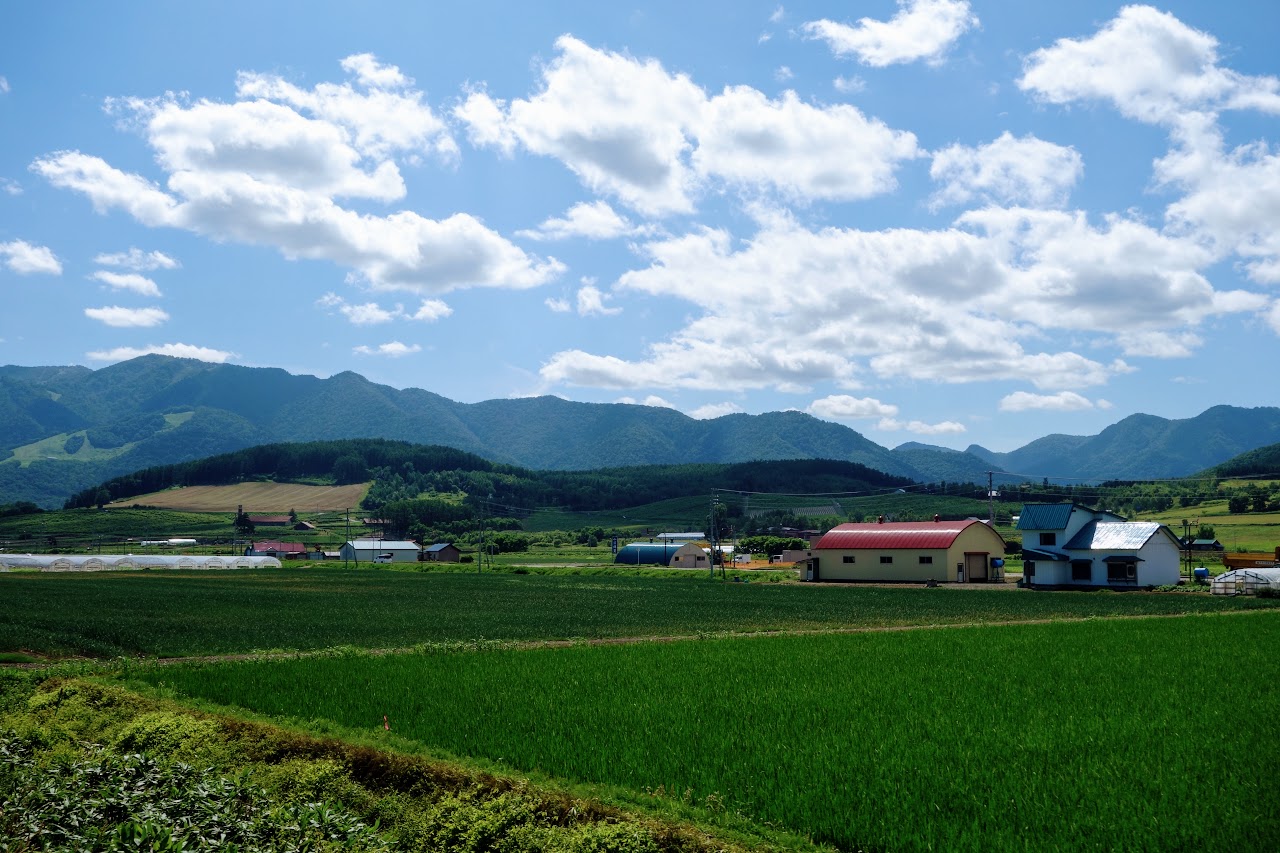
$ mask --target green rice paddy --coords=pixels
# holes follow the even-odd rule
[[[720,814],[734,814],[792,830],[843,849],[1022,850],[1273,850],[1280,841],[1280,814],[1269,805],[1280,766],[1280,743],[1267,728],[1280,712],[1280,617],[1273,612],[1173,619],[1111,620],[894,632],[372,656],[362,654],[153,668],[138,676],[187,696],[294,719],[325,719],[354,730],[378,730],[386,714],[396,733],[429,751],[480,758],[520,772],[693,800]],[[814,608],[825,594],[848,603],[876,590],[796,590]],[[982,607],[995,603],[955,591],[936,596]],[[891,589],[898,601],[929,608],[929,597]],[[616,589],[609,591],[622,610],[627,603]],[[1054,598],[1027,596],[1048,606]]]

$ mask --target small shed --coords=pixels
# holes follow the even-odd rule
[[[458,562],[461,557],[461,553],[459,549],[451,543],[446,542],[444,543],[435,543],[423,549],[424,560],[430,562]]]
[[[707,550],[692,542],[684,542],[673,554],[667,565],[672,568],[693,569],[707,569],[710,565],[710,554]]]

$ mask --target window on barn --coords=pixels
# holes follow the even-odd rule
[[[1039,544],[1043,546],[1051,546],[1056,545],[1056,532],[1041,532],[1039,535]]]
[[[1123,562],[1108,562],[1107,567],[1107,578],[1109,583],[1131,583],[1136,582],[1136,562],[1130,561]]]
[[[879,558],[879,562],[882,564],[893,564],[893,555],[881,555]]]
[[[919,557],[919,563],[923,565],[933,564],[933,556],[927,556],[923,555]]]
[[[1092,574],[1092,565],[1091,561],[1083,560],[1071,560],[1072,581],[1087,581],[1091,580]]]
[[[856,558],[855,555],[843,555],[842,560],[843,564],[852,564],[856,562]]]

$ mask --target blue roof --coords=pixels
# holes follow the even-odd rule
[[[446,548],[452,547],[452,543],[446,543],[437,543],[427,547],[425,551],[429,553],[439,552]]]
[[[1102,522],[1094,521],[1086,525],[1063,547],[1067,550],[1138,550],[1160,530],[1161,526],[1158,522]]]
[[[1030,503],[1024,505],[1017,526],[1018,530],[1061,530],[1065,529],[1075,505],[1070,503],[1044,504]]]

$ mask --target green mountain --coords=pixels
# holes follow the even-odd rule
[[[1280,442],[1254,449],[1200,472],[1200,476],[1228,478],[1239,477],[1248,477],[1280,479]]]
[[[890,451],[846,427],[792,411],[696,420],[675,410],[635,405],[578,403],[550,397],[460,403],[421,389],[394,390],[347,371],[324,380],[269,368],[253,368],[150,355],[95,370],[79,367],[0,367],[0,503],[25,500],[56,507],[74,493],[111,478],[150,466],[173,464],[264,443],[379,438],[452,447],[496,462],[547,471],[792,459],[842,460],[916,481],[983,482],[988,471],[1015,473],[997,479],[1077,478],[1094,481],[1187,475],[1256,447],[1280,441],[1280,409],[1215,408],[1189,420],[1171,421],[1147,415],[1131,416],[1093,437],[1048,436],[1010,453],[993,453],[975,445],[964,452],[911,443]]]

